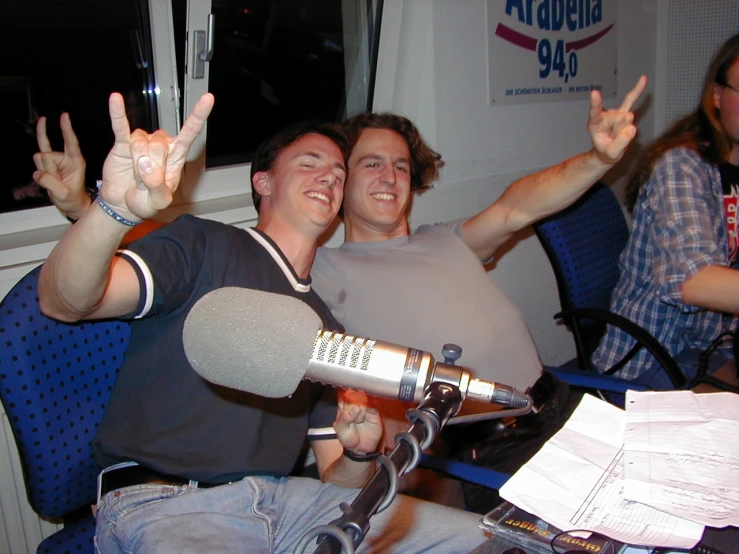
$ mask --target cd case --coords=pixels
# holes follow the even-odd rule
[[[499,537],[504,538],[522,548],[528,554],[551,554],[555,552],[580,551],[596,554],[615,554],[621,551],[624,547],[623,543],[597,535],[592,534],[588,537],[562,536],[562,531],[558,528],[523,510],[508,502],[504,502],[480,519],[480,527]],[[556,537],[558,543],[552,545]]]

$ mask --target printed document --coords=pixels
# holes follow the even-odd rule
[[[598,532],[628,544],[687,548],[694,546],[703,534],[704,526],[628,499],[624,495],[624,445],[625,415],[624,411],[590,395],[586,395],[563,428],[543,446],[541,450],[509,479],[500,491],[501,497],[563,530],[586,530]]]
[[[739,395],[726,392],[703,394],[696,394],[690,391],[646,392],[628,391],[626,395],[626,424],[624,445],[626,498],[646,504],[662,511],[713,527],[739,526]]]

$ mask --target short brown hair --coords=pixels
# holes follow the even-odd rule
[[[279,131],[260,144],[251,165],[250,183],[257,172],[271,170],[275,161],[282,151],[304,136],[311,134],[323,135],[337,145],[341,151],[345,164],[347,160],[349,150],[347,136],[339,124],[308,121],[294,124]],[[261,195],[252,187],[252,197],[255,209],[259,212],[261,201]]]

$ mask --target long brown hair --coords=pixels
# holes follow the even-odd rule
[[[728,71],[739,58],[739,35],[734,35],[716,53],[705,77],[698,107],[692,112],[675,123],[643,152],[632,173],[626,189],[626,205],[629,210],[633,211],[640,189],[649,178],[656,162],[665,152],[677,147],[685,147],[693,150],[709,163],[717,165],[727,161],[733,146],[733,141],[721,124],[719,111],[714,105],[714,85],[728,85],[726,80]]]

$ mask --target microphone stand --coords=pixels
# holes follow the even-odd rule
[[[343,503],[339,506],[344,514],[327,525],[317,527],[307,532],[301,539],[294,552],[302,554],[309,543],[317,538],[318,546],[313,554],[353,554],[355,549],[360,545],[369,529],[369,518],[389,507],[397,493],[399,476],[410,472],[417,466],[422,451],[429,447],[441,429],[449,419],[459,412],[463,400],[459,389],[454,385],[441,382],[432,382],[426,390],[426,395],[417,408],[408,410],[407,415],[411,425],[407,432],[398,433],[395,438],[396,447],[388,456],[381,456],[376,459],[378,466],[372,478],[359,493],[351,504]]]

